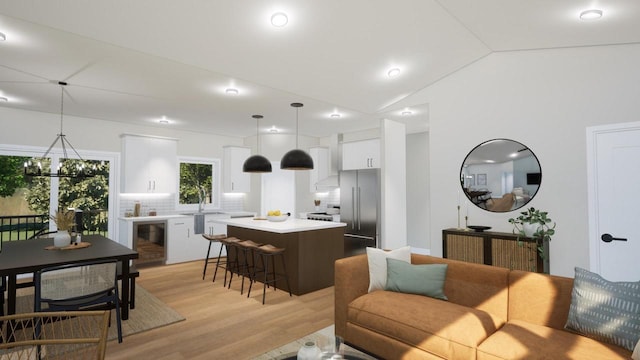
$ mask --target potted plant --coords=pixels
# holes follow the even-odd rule
[[[518,241],[520,241],[520,237],[526,237],[533,238],[535,241],[537,250],[544,262],[545,272],[548,273],[548,243],[555,232],[556,223],[552,219],[548,217],[548,212],[541,211],[532,207],[527,210],[528,211],[521,212],[519,216],[508,220],[514,226],[513,233],[518,235]]]
[[[50,215],[50,219],[54,221],[56,225],[58,231],[54,236],[54,246],[59,247],[64,247],[70,245],[71,237],[69,231],[72,230],[75,225],[75,212],[70,210],[56,210],[55,215]]]

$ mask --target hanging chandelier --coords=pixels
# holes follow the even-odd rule
[[[85,178],[94,177],[96,172],[96,165],[89,168],[86,166],[85,161],[79,154],[73,146],[67,139],[63,131],[64,92],[64,87],[68,84],[62,81],[58,81],[58,85],[60,85],[61,93],[60,120],[60,132],[56,137],[45,153],[39,158],[34,158],[24,163],[24,175],[31,177],[56,177],[79,178]],[[71,149],[75,155],[75,159],[80,161],[73,166],[63,166],[62,162],[59,163],[55,172],[50,170],[43,170],[42,162],[49,154],[53,148],[60,141],[63,155],[61,159],[70,159],[67,151],[67,147]]]
[[[270,161],[266,157],[259,155],[260,149],[259,121],[264,116],[260,115],[253,115],[252,117],[256,120],[257,134],[256,132],[257,140],[257,149],[256,154],[246,159],[243,165],[243,172],[252,173],[268,173],[272,172],[272,166]]]
[[[281,169],[292,170],[310,170],[314,168],[313,160],[309,154],[302,150],[298,148],[298,109],[304,105],[301,103],[292,103],[290,106],[296,108],[296,148],[286,153],[281,160]]]

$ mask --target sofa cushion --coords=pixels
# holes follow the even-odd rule
[[[422,295],[433,297],[438,299],[447,300],[444,290],[444,286],[448,264],[429,264],[415,265],[391,258],[387,258],[387,277],[386,290],[400,292]]]
[[[584,359],[595,360],[628,359],[632,352],[614,345],[605,343],[567,331],[529,323],[518,320],[510,320],[507,324],[479,345],[477,360],[516,359]]]
[[[632,351],[640,337],[640,282],[614,282],[606,280],[597,274],[581,268],[576,267],[571,305],[567,321],[566,328],[591,337],[598,340],[612,343]]]
[[[387,274],[387,264],[386,259],[389,258],[400,260],[410,263],[411,261],[411,250],[410,246],[406,246],[391,251],[387,251],[380,249],[368,247],[366,249],[369,271],[369,286],[368,291],[370,292],[378,290],[384,290],[386,286]]]
[[[470,308],[453,303],[419,295],[401,293],[385,291],[376,291],[362,296],[349,303],[347,322],[402,342],[443,358],[449,358],[455,353],[457,358],[474,359],[477,346],[487,337],[503,325],[506,321],[499,317],[480,310]],[[347,340],[349,335],[347,330]]]

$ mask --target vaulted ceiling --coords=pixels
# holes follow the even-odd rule
[[[393,0],[179,0],[120,0],[98,1],[66,0],[0,0],[0,30],[7,38],[0,42],[0,97],[7,98],[0,106],[60,114],[60,81],[66,81],[64,113],[69,115],[243,137],[256,134],[254,114],[264,114],[261,132],[273,126],[286,133],[295,132],[295,110],[288,105],[294,101],[306,104],[300,111],[300,133],[314,137],[377,127],[382,117],[406,123],[408,133],[428,130],[428,106],[420,92],[436,81],[494,52],[616,44],[640,43],[640,0],[586,0]],[[579,20],[581,11],[593,8],[602,9],[603,17],[598,20]],[[270,22],[272,14],[286,12],[289,21],[285,27],[273,27]],[[388,73],[391,68],[400,68],[400,74],[389,78]],[[157,123],[164,116],[171,122],[167,126]],[[234,96],[225,92],[230,88],[238,90]]]

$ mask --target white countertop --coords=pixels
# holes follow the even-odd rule
[[[176,218],[186,218],[193,217],[192,215],[174,214],[172,215],[165,215],[149,216],[127,217],[120,217],[119,219],[121,220],[133,222],[152,221],[156,220],[157,221],[161,221]]]
[[[321,221],[291,218],[290,216],[286,221],[280,222],[273,222],[266,220],[254,220],[254,218],[243,218],[217,219],[213,221],[223,224],[257,230],[279,233],[288,233],[306,231],[345,227],[346,223],[337,222]]]

